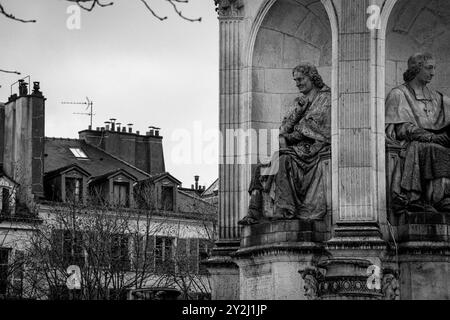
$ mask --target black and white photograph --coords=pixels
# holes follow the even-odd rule
[[[1,304],[87,301],[161,305],[169,318],[266,318],[276,315],[283,301],[289,310],[335,301],[450,300],[450,0],[0,0],[0,300]]]

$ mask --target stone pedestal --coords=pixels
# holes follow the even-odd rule
[[[319,221],[285,220],[266,222],[255,225],[243,227],[241,231],[242,238],[241,247],[233,256],[236,263],[239,267],[240,279],[240,298],[248,300],[286,299],[297,300],[305,300],[305,283],[298,271],[312,268],[317,262],[323,253],[322,247],[319,243],[329,236],[325,222]]]
[[[211,300],[238,300],[240,296],[239,291],[240,287],[239,282],[239,270],[237,264],[236,265],[230,256],[239,249],[239,241],[221,241],[217,241],[211,257],[204,263],[206,266],[211,277]]]
[[[286,243],[263,245],[239,250],[235,255],[235,262],[239,265],[240,275],[240,299],[245,300],[306,300],[304,287],[306,282],[300,277],[298,271],[310,268],[314,265],[321,251],[321,247],[311,242],[302,242],[300,243]]]

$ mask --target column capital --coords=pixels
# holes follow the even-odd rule
[[[242,0],[214,0],[214,1],[219,18],[233,18],[242,17],[242,9],[244,5]]]

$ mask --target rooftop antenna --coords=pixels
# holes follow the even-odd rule
[[[86,102],[61,102],[61,104],[67,104],[78,105],[80,104],[85,105],[87,106],[85,110],[89,110],[89,112],[79,113],[72,113],[75,114],[86,115],[90,116],[90,128],[92,128],[93,119],[93,115],[95,115],[93,112],[93,101],[91,101],[87,96],[86,98]]]

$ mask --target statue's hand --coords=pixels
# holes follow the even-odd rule
[[[283,136],[279,136],[279,143],[280,149],[287,148],[287,142],[285,137]]]
[[[450,139],[447,134],[436,134],[438,135],[433,135],[432,140],[432,142],[443,146],[446,147],[450,145]]]

